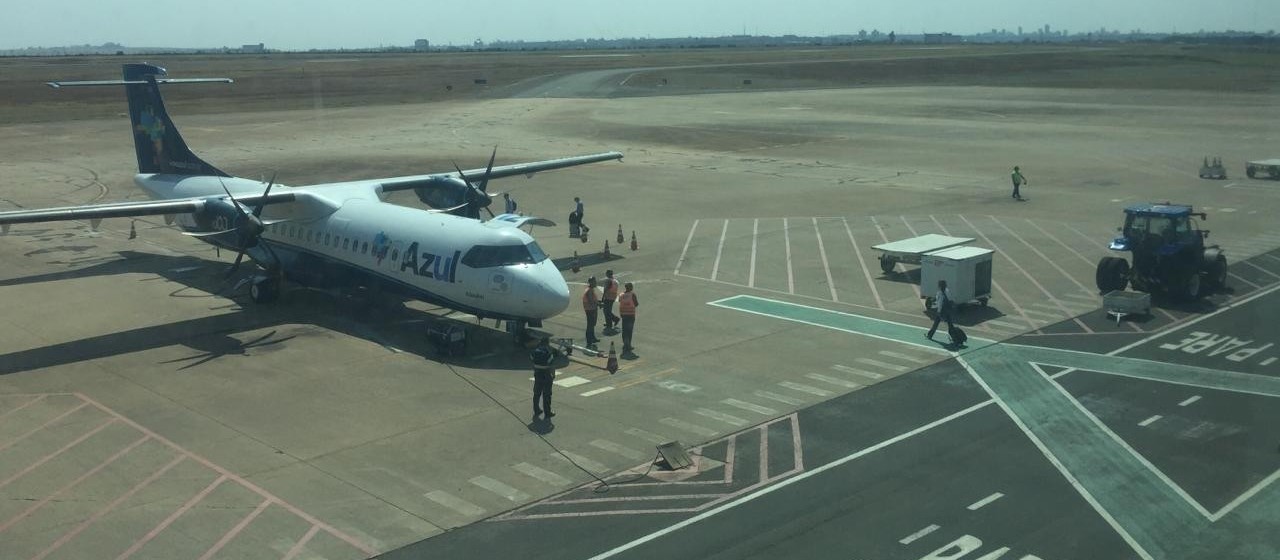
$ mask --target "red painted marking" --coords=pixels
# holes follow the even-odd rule
[[[17,412],[33,404],[42,400],[48,396],[41,394],[32,399],[15,408],[9,410],[0,415],[0,419],[2,419],[10,414]]]
[[[58,549],[100,518],[131,497],[136,493],[153,482],[185,459],[185,456],[180,455],[169,463],[98,511],[75,528],[64,535],[43,551],[35,556],[30,560],[41,560]]]
[[[301,552],[318,531],[319,527],[315,525],[312,525],[299,541],[290,549],[282,559],[283,560],[291,560]]]
[[[82,402],[80,405],[73,408],[46,422],[40,426],[29,431],[0,447],[0,452],[54,423],[87,406],[87,403]]]
[[[151,438],[145,435],[133,443],[119,451],[93,468],[57,490],[45,498],[34,504],[19,514],[0,525],[0,533],[2,533],[14,524],[42,507],[55,497],[84,481]]]
[[[168,517],[117,557],[116,560],[124,560],[130,557],[197,503],[202,500],[228,478],[225,475],[221,475],[204,489],[190,499]]]
[[[254,520],[269,506],[274,502],[270,498],[263,500],[255,509],[230,530],[216,543],[197,560],[207,560],[212,557]]]
[[[169,446],[177,451],[241,485],[264,498],[269,499],[309,523],[316,525],[333,536],[349,544],[367,555],[372,556],[376,554],[375,550],[298,508],[280,499],[258,486],[216,464],[179,446],[170,440],[114,411],[81,393],[75,393],[78,397],[157,440]]]
[[[4,487],[13,481],[23,476],[38,467],[101,431],[116,421],[115,419],[108,419],[95,428],[84,434],[55,451],[45,456],[34,463],[28,466],[21,471],[0,482],[0,488]]]

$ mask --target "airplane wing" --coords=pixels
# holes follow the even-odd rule
[[[555,222],[548,219],[531,216],[527,216],[515,214],[501,214],[485,222],[485,225],[489,227],[513,227],[518,228],[526,224],[536,226],[551,227],[555,227]]]
[[[0,225],[6,233],[12,224],[78,220],[89,220],[95,225],[104,218],[133,217],[200,212],[212,201],[226,200],[227,196],[205,196],[168,200],[154,200],[131,202],[122,202],[101,204],[0,212]],[[236,198],[237,202],[250,207],[262,204],[274,204],[294,201],[295,192],[272,193],[266,197],[250,195]]]
[[[486,176],[491,179],[523,175],[532,175],[538,172],[558,169],[611,160],[621,160],[624,154],[615,151],[533,162],[506,165],[494,167]],[[438,186],[443,181],[460,178],[457,172],[392,178],[381,180],[375,180],[380,186],[382,192],[388,192]],[[465,170],[461,172],[472,182],[477,183],[485,179],[485,168]]]

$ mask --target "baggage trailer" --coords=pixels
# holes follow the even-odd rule
[[[954,237],[936,234],[929,234],[913,238],[875,245],[871,248],[882,253],[879,258],[881,270],[886,274],[892,273],[896,264],[900,262],[919,265],[926,254],[966,244],[972,242],[975,238],[968,238]]]
[[[1126,315],[1134,314],[1150,316],[1151,298],[1149,293],[1136,292],[1120,290],[1113,290],[1103,295],[1103,308],[1108,315],[1115,317],[1117,326]]]
[[[1246,161],[1246,173],[1249,178],[1263,177],[1273,179],[1280,179],[1280,159],[1268,159],[1264,160]]]
[[[991,297],[992,281],[992,259],[994,250],[969,246],[958,246],[928,253],[921,258],[921,291],[929,310],[933,307],[933,295],[939,280],[945,280],[957,309],[962,305],[975,302],[985,307]]]

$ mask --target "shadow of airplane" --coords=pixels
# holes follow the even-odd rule
[[[290,289],[278,302],[268,305],[243,304],[246,294],[234,293],[235,283],[222,280],[226,263],[192,256],[172,256],[121,250],[119,258],[78,269],[0,280],[0,287],[127,274],[142,274],[138,282],[170,281],[180,285],[168,297],[211,298],[211,310],[229,310],[225,313],[125,330],[0,355],[0,376],[177,345],[185,346],[200,353],[160,364],[182,364],[177,371],[194,368],[225,356],[249,356],[254,351],[292,340],[296,335],[273,340],[276,330],[246,342],[236,338],[235,334],[292,324],[308,324],[382,345],[391,352],[406,352],[439,362],[486,369],[521,370],[531,367],[526,349],[512,343],[509,335],[478,324],[450,319],[446,315],[406,307],[403,300],[384,295],[375,301],[360,295],[345,295],[303,288]],[[441,356],[426,337],[427,325],[448,322],[465,327],[472,355],[482,346],[483,356]]]

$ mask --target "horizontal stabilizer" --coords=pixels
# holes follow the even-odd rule
[[[60,81],[46,82],[47,85],[53,88],[128,85],[143,85],[149,83],[145,80],[97,80],[95,81]],[[202,83],[233,83],[233,80],[229,78],[200,78],[178,79],[159,78],[154,81],[160,84],[179,84]]]

